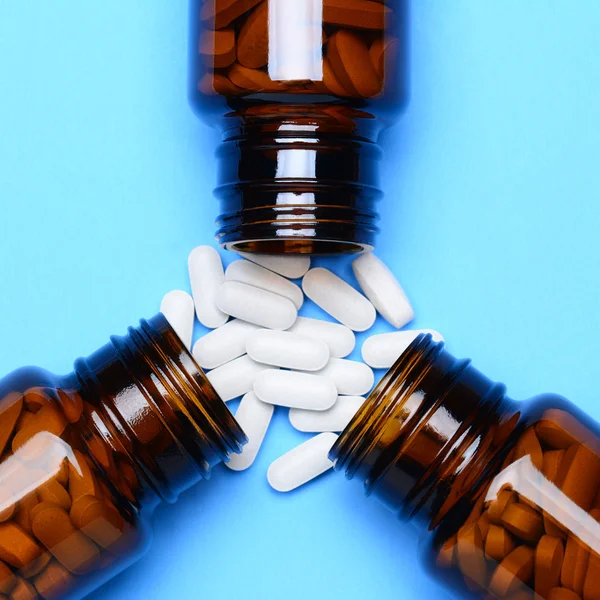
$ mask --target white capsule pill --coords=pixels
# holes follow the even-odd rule
[[[226,281],[217,292],[217,305],[224,312],[232,316],[270,329],[283,330],[287,329],[293,325],[297,317],[297,310],[290,300],[279,295],[247,284],[233,281]]]
[[[331,357],[341,358],[349,355],[354,349],[356,341],[354,332],[350,329],[341,324],[312,318],[303,317],[299,317],[289,331],[312,339],[324,341],[328,345]]]
[[[228,401],[252,391],[255,380],[264,371],[273,369],[273,367],[256,362],[246,355],[244,355],[213,370],[207,373],[207,377],[223,401]]]
[[[310,267],[310,256],[295,256],[275,255],[259,254],[239,252],[238,254],[244,258],[272,271],[290,279],[297,279],[303,277]]]
[[[418,335],[430,333],[435,342],[444,341],[443,337],[438,331],[423,329],[425,330],[410,330],[374,335],[367,339],[362,346],[362,356],[364,361],[373,368],[390,368],[396,361],[404,351],[408,348]]]
[[[373,325],[376,317],[376,312],[369,300],[332,272],[321,267],[312,269],[304,276],[302,285],[305,293],[309,298],[329,314],[346,326],[355,331],[365,331]]]
[[[331,408],[326,411],[314,411],[299,409],[290,409],[289,414],[289,420],[293,427],[299,431],[312,433],[327,432],[339,432],[343,431],[361,407],[365,400],[363,397],[351,396],[339,396],[335,404]]]
[[[287,279],[257,264],[243,260],[239,260],[230,264],[225,273],[225,277],[226,281],[236,281],[257,287],[277,294],[287,298],[292,301],[299,311],[304,301],[304,296],[300,287]]]
[[[301,408],[309,410],[327,410],[335,403],[337,396],[337,389],[331,380],[325,377],[293,371],[271,370],[259,374],[254,381],[254,391],[261,401],[290,408]]]
[[[377,257],[372,253],[366,253],[354,260],[352,266],[354,274],[362,290],[381,315],[393,326],[399,329],[414,319],[414,311],[403,289],[389,268]]]
[[[190,253],[188,260],[188,267],[193,297],[197,316],[200,323],[209,328],[217,328],[227,322],[228,316],[217,307],[216,300],[216,294],[218,289],[224,281],[223,265],[219,253],[215,249],[209,246],[199,246]]]
[[[249,335],[254,332],[260,329],[258,326],[238,319],[234,319],[220,327],[210,332],[198,340],[193,347],[193,356],[201,367],[205,369],[214,369],[243,355],[246,353],[246,342]]]
[[[330,378],[336,386],[339,395],[358,396],[368,394],[371,390],[374,383],[374,374],[371,368],[367,365],[361,362],[332,358],[324,368],[315,374]]]
[[[194,303],[192,297],[186,292],[179,290],[173,290],[165,295],[161,302],[160,311],[166,318],[171,326],[188,350],[190,350],[192,341],[194,322]]]
[[[322,433],[308,440],[277,459],[269,467],[267,477],[269,483],[274,490],[281,492],[288,492],[314,479],[332,468],[333,464],[328,457],[328,453],[338,437],[335,433]]]
[[[318,371],[327,365],[330,355],[328,346],[324,342],[315,340],[285,331],[277,331],[262,329],[253,333],[248,337],[246,347],[248,354],[253,360],[275,366],[306,371]]]
[[[238,423],[242,428],[248,438],[248,442],[243,448],[241,454],[233,454],[226,466],[235,471],[241,471],[249,468],[253,463],[259,451],[269,426],[274,410],[274,406],[260,401],[253,392],[248,392],[242,399],[236,412],[235,416]]]

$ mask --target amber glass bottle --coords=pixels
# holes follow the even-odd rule
[[[15,599],[82,597],[140,557],[146,548],[151,514],[161,500],[172,502],[193,483],[209,476],[212,467],[240,449],[246,438],[237,423],[161,314],[118,337],[112,337],[110,343],[85,359],[77,360],[74,372],[62,378],[37,368],[23,368],[0,380],[0,597]]]
[[[426,561],[430,573],[445,580],[457,597],[520,600],[598,600],[600,596],[600,426],[563,398],[549,394],[518,403],[506,398],[504,385],[493,383],[464,360],[456,360],[428,335],[419,337],[382,380],[330,452],[337,469],[364,480],[367,493],[374,495],[402,518],[414,519],[430,534]]]
[[[224,247],[248,252],[326,254],[362,251],[373,247],[378,227],[377,201],[380,197],[378,165],[382,153],[377,143],[381,131],[393,122],[406,100],[406,0],[191,0],[190,86],[192,107],[202,119],[223,129],[223,141],[219,149],[218,197],[220,201],[217,238]]]

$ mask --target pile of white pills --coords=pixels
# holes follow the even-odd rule
[[[268,429],[276,406],[289,408],[289,422],[299,431],[318,434],[272,462],[267,475],[270,485],[279,492],[291,491],[333,467],[327,456],[337,437],[357,412],[374,385],[373,368],[389,368],[420,332],[427,331],[438,341],[443,338],[433,330],[406,330],[373,335],[361,346],[364,363],[345,359],[356,347],[355,333],[370,330],[378,313],[397,330],[405,326],[414,318],[413,310],[402,288],[390,270],[373,253],[361,255],[352,262],[352,269],[363,294],[325,267],[310,268],[310,258],[302,256],[271,256],[247,254],[224,269],[219,253],[213,247],[201,246],[191,252],[188,262],[192,294],[178,290],[168,293],[162,301],[161,310],[186,346],[191,350],[195,315],[201,323],[212,330],[193,345],[193,355],[222,399],[227,402],[243,395],[235,416],[249,439],[242,453],[231,458],[228,468],[239,471],[249,468],[256,458]],[[338,323],[298,316],[306,297],[334,318]],[[301,279],[301,287],[291,280]]]

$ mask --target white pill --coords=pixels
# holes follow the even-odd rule
[[[219,253],[215,249],[209,246],[199,246],[190,253],[188,260],[188,267],[193,297],[197,316],[200,323],[209,328],[218,328],[228,321],[228,316],[217,307],[216,300],[216,294],[218,289],[224,281],[223,265]]]
[[[386,320],[393,326],[399,329],[414,319],[414,311],[403,289],[396,278],[387,266],[377,257],[372,253],[366,253],[354,260],[352,266],[354,274],[362,290],[381,315]]]
[[[362,347],[362,356],[364,361],[373,368],[390,368],[396,361],[404,351],[408,348],[418,335],[430,333],[435,342],[444,341],[443,337],[439,332],[432,330],[425,329],[423,330],[408,330],[396,332],[380,334],[372,336],[365,341]]]
[[[254,263],[242,260],[238,260],[230,264],[225,273],[225,277],[226,281],[236,281],[257,287],[277,294],[287,298],[292,301],[299,311],[304,301],[304,296],[300,287],[287,279]]]
[[[275,255],[259,254],[239,252],[238,254],[244,258],[272,271],[290,279],[297,279],[303,277],[310,267],[310,256],[293,256]]]
[[[237,422],[242,428],[248,438],[248,442],[243,448],[241,454],[233,454],[226,466],[235,471],[241,471],[249,468],[253,463],[259,451],[269,426],[274,410],[274,406],[260,401],[253,392],[246,393],[240,403],[235,415]]]
[[[331,357],[341,358],[349,355],[354,349],[356,341],[354,332],[350,329],[340,324],[307,317],[299,317],[289,331],[312,339],[324,341],[328,345]]]
[[[261,401],[272,404],[292,408],[301,408],[309,410],[327,410],[335,403],[337,396],[337,389],[331,380],[325,377],[293,371],[271,370],[259,374],[254,381],[254,391]]]
[[[207,377],[223,401],[228,401],[252,391],[255,380],[260,374],[267,370],[273,369],[273,367],[256,362],[246,355],[244,355],[213,370],[207,373]]]
[[[171,326],[188,350],[190,350],[192,341],[194,322],[194,303],[192,297],[186,292],[179,290],[173,290],[165,295],[161,302],[160,311],[166,318]]]
[[[314,479],[332,468],[333,464],[328,457],[328,453],[338,437],[335,433],[322,433],[308,440],[277,459],[269,467],[267,477],[269,483],[274,490],[281,492],[288,492]]]
[[[330,378],[336,386],[339,395],[360,396],[370,392],[374,383],[374,374],[371,368],[367,365],[361,362],[332,358],[328,363],[325,368],[314,374]]]
[[[205,369],[214,369],[246,353],[246,342],[249,335],[254,332],[260,329],[258,326],[238,319],[234,319],[220,327],[210,332],[198,340],[195,344],[193,350],[194,357],[200,366]]]
[[[248,337],[246,347],[248,355],[255,361],[285,368],[307,371],[318,371],[327,365],[330,355],[328,346],[324,342],[315,340],[285,331],[277,331],[262,329],[253,333]]]
[[[289,414],[289,420],[293,427],[299,431],[312,433],[327,432],[340,432],[344,430],[361,407],[365,400],[363,397],[351,396],[339,396],[333,407],[326,411],[314,411],[299,409],[290,409]]]
[[[329,314],[346,326],[355,331],[365,331],[373,325],[376,317],[376,312],[372,304],[365,297],[336,275],[328,270],[320,267],[312,269],[304,276],[302,285],[305,293],[309,298]]]
[[[297,309],[291,301],[277,294],[243,283],[232,281],[226,281],[217,292],[217,304],[222,311],[232,316],[270,329],[283,330],[287,329],[293,325],[297,317]]]

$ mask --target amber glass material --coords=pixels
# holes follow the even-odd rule
[[[146,550],[151,512],[161,500],[173,502],[181,491],[210,474],[211,467],[241,448],[245,435],[161,314],[109,343],[87,359],[77,360],[74,372],[62,378],[37,368],[23,368],[0,380],[0,598],[20,599],[80,598],[137,559]]]
[[[428,336],[419,337],[383,379],[361,411],[338,440],[331,453],[337,469],[364,480],[367,492],[377,497],[401,517],[415,520],[430,533],[426,562],[431,574],[444,580],[456,597],[521,600],[598,600],[600,596],[600,426],[563,398],[546,394],[523,403],[506,399],[504,386],[493,383],[465,361],[456,360]]]
[[[216,194],[220,202],[217,239],[227,248],[250,252],[329,254],[359,252],[373,247],[378,229],[379,169],[381,150],[377,143],[382,130],[393,122],[406,100],[406,9],[407,0],[191,0],[190,86],[192,107],[201,118],[223,130],[223,141],[218,152],[220,161]]]

